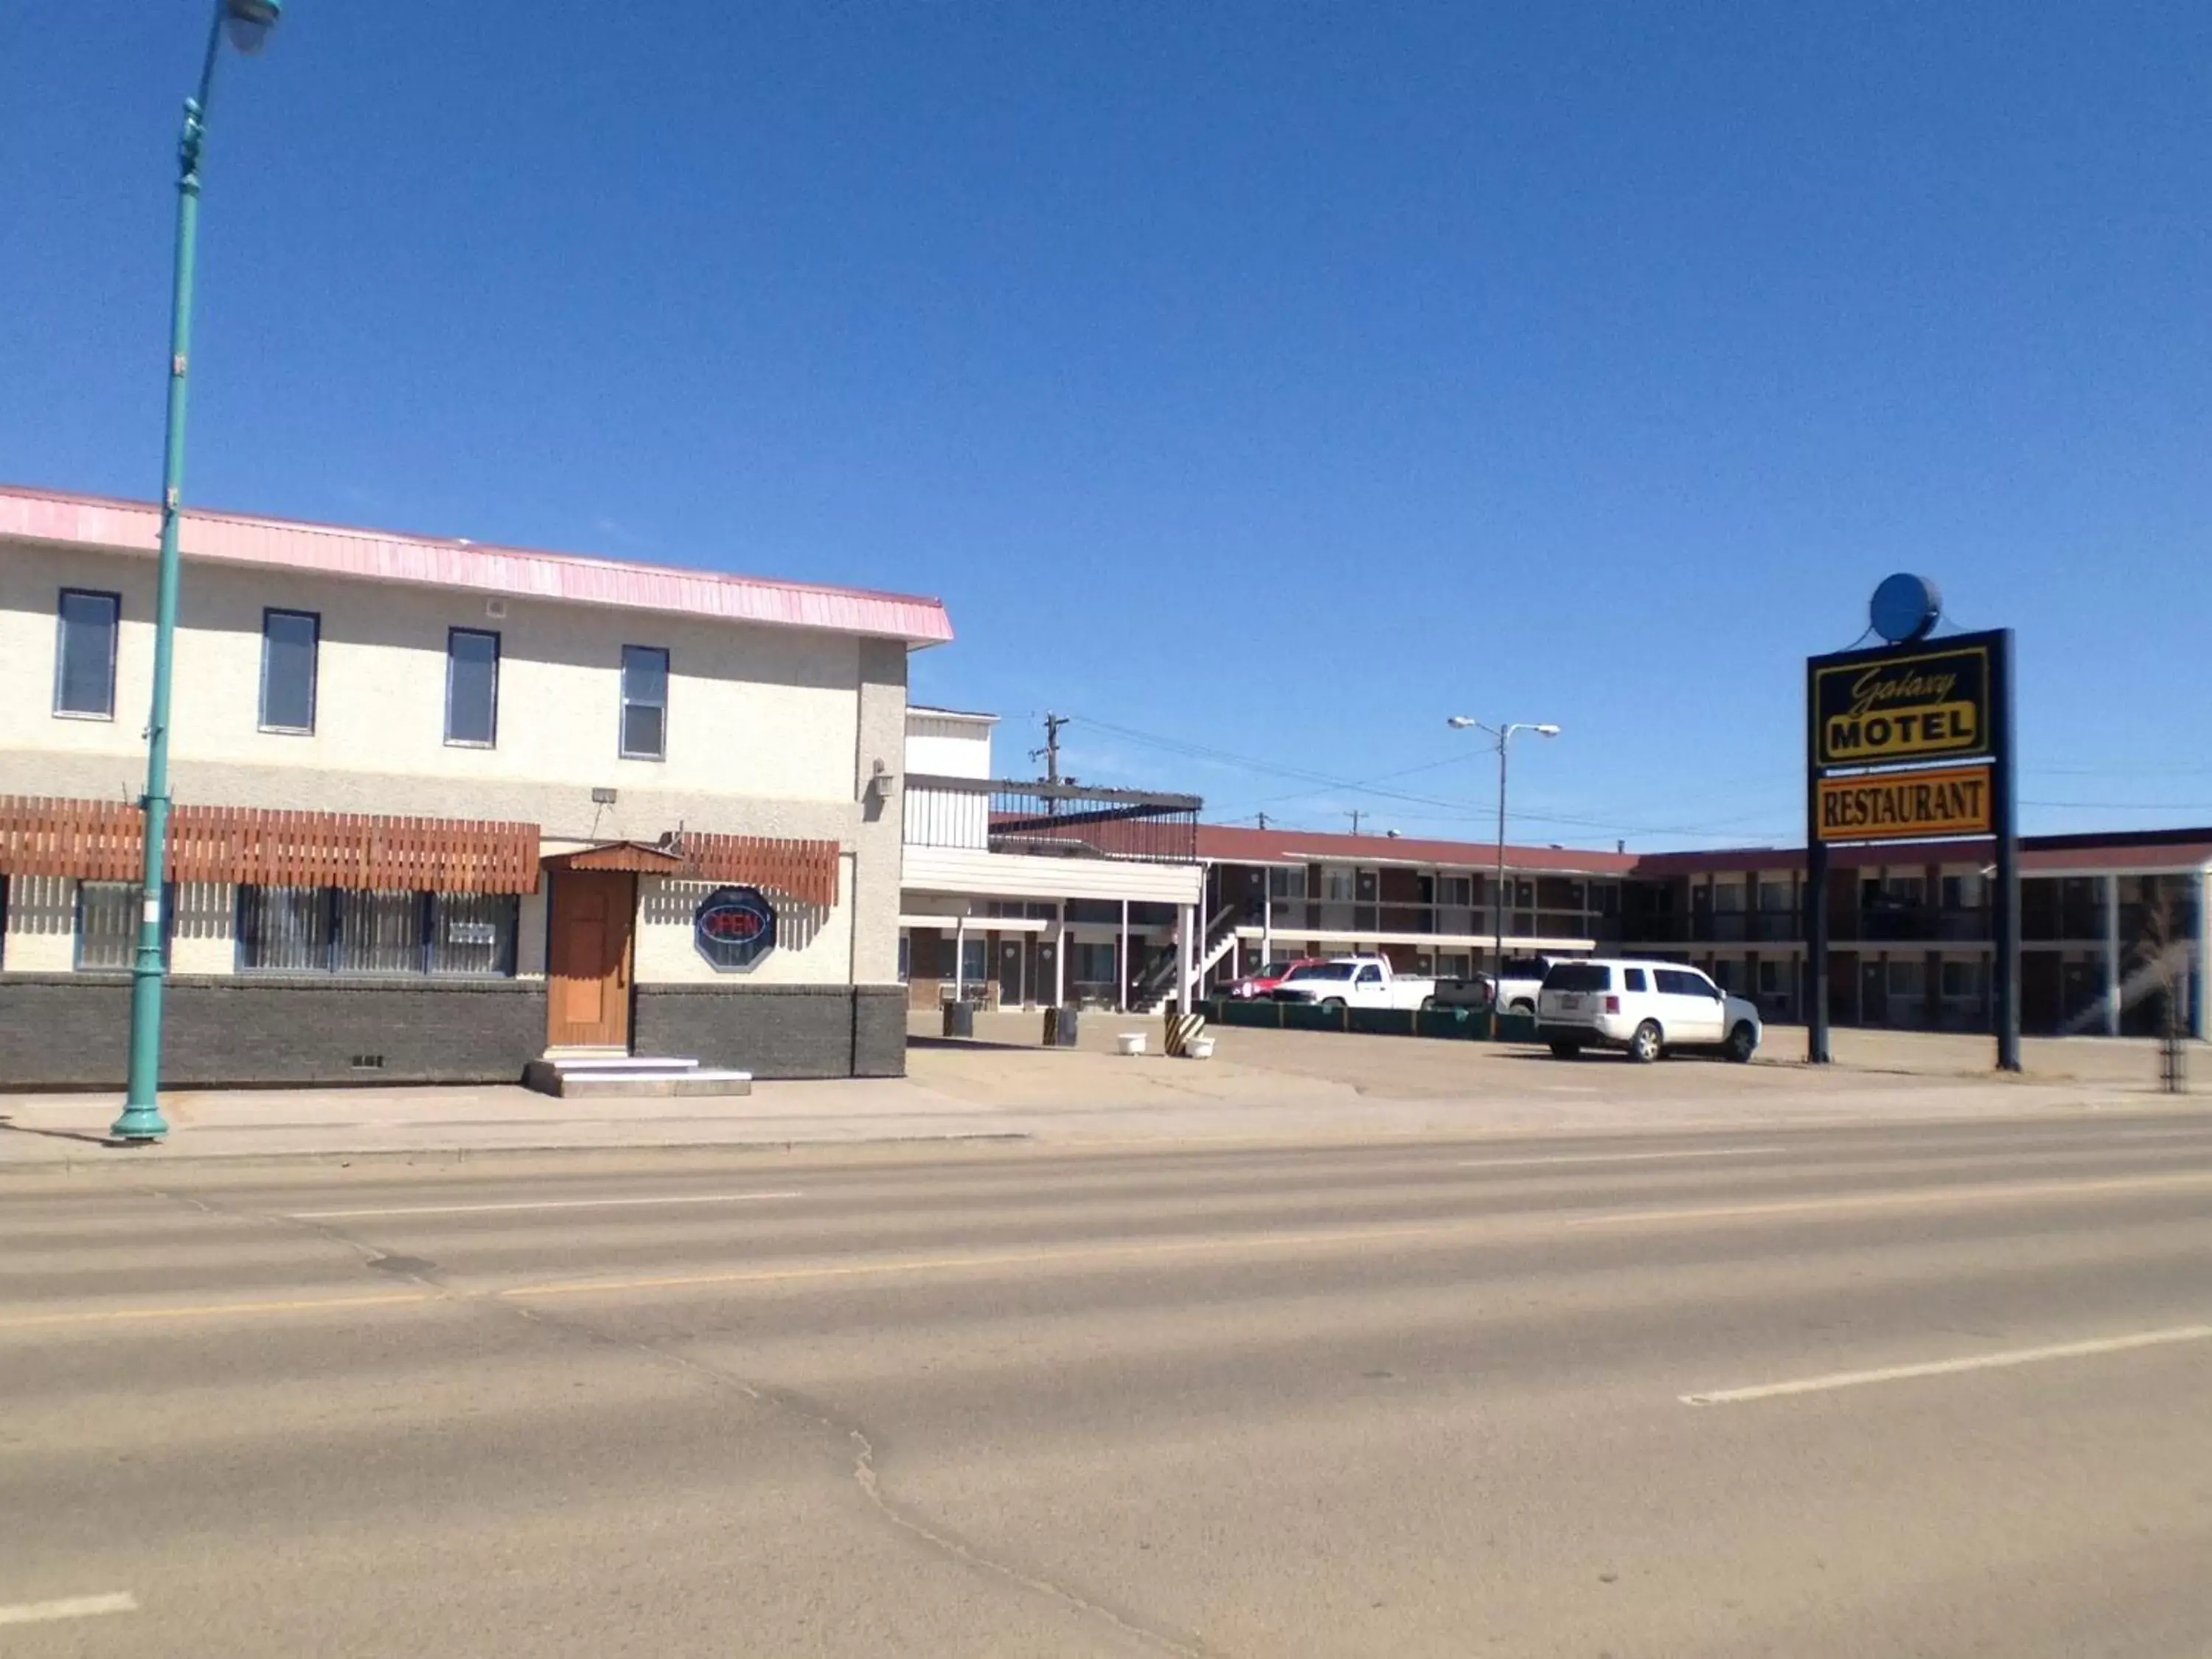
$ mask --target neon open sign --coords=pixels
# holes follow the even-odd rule
[[[726,887],[714,890],[701,900],[695,912],[695,944],[701,955],[718,969],[748,969],[775,945],[776,914],[772,903],[757,890],[750,887]]]

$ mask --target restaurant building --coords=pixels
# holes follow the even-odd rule
[[[903,1069],[904,994],[898,976],[902,769],[908,652],[951,637],[937,600],[216,513],[187,514],[175,663],[165,1085],[517,1079],[544,1052],[681,1056],[768,1078],[898,1073]],[[0,1079],[11,1086],[115,1085],[124,1072],[152,649],[158,514],[153,505],[0,487]]]

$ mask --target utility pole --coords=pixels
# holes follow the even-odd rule
[[[1352,827],[1352,835],[1356,837],[1359,834],[1360,822],[1364,814],[1361,809],[1350,809],[1347,814],[1351,820]]]
[[[1268,816],[1263,811],[1256,813],[1257,827],[1264,831],[1268,826]]]
[[[1047,781],[1054,784],[1060,782],[1059,758],[1060,730],[1070,721],[1071,718],[1048,712],[1042,717],[1047,737],[1044,748],[1029,752],[1030,760],[1044,759],[1047,765]]]

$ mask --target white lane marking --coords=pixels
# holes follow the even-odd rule
[[[2212,1325],[2191,1325],[2104,1339],[1988,1353],[1973,1357],[1820,1376],[1759,1385],[1680,1395],[1683,1403],[1694,1406],[1735,1403],[1898,1381],[2018,1366],[2054,1360],[2100,1355],[2154,1346],[2212,1340]]]
[[[624,1197],[563,1200],[532,1200],[461,1205],[440,1205],[335,1209],[292,1212],[289,1218],[307,1220],[367,1218],[375,1218],[730,1203],[798,1199],[802,1193],[789,1191]]]
[[[130,1591],[118,1592],[35,1602],[0,1605],[0,1626],[55,1621],[137,1611],[139,1604]]]
[[[1673,1160],[1739,1156],[1780,1152],[1789,1149],[1780,1146],[1765,1146],[1613,1154],[1577,1154],[1460,1161],[1456,1167],[1467,1169],[1488,1169]]]
[[[1564,1224],[1574,1228],[1754,1218],[1952,1202],[1986,1202],[2022,1199],[2093,1197],[2111,1193],[2165,1190],[2212,1185],[2212,1170],[2169,1175],[2082,1181],[1953,1185],[1904,1190],[1887,1190],[1759,1204],[1611,1212],[1571,1218]]]

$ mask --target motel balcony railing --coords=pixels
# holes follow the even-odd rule
[[[1241,900],[1234,907],[1234,924],[1245,930],[1271,925],[1276,933],[1293,941],[1303,933],[1437,936],[1489,939],[1495,930],[1495,912],[1488,906],[1393,902],[1279,898],[1266,905],[1257,899]],[[1602,946],[1621,939],[1621,920],[1617,915],[1520,908],[1507,912],[1504,930],[1508,939],[1592,939]]]
[[[914,775],[904,781],[902,836],[907,846],[1047,856],[1186,863],[1197,859],[1197,823],[1203,802],[1198,796],[1043,781],[1014,781]]]

